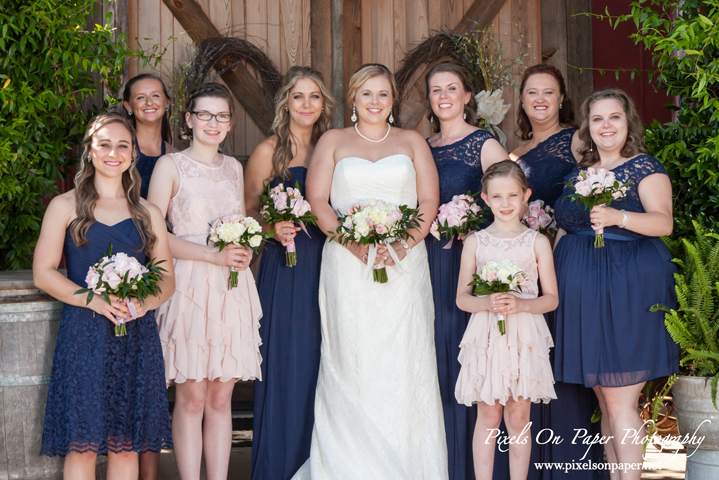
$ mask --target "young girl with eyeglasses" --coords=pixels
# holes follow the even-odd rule
[[[245,214],[242,166],[233,158],[219,153],[219,148],[233,126],[233,100],[227,88],[220,84],[212,83],[199,86],[190,93],[185,108],[186,131],[192,139],[191,146],[186,150],[161,157],[156,165],[150,184],[148,199],[166,213],[172,228],[170,245],[177,275],[176,290],[173,297],[157,313],[164,356],[166,380],[176,384],[176,395],[172,423],[178,469],[183,480],[200,478],[201,459],[204,451],[208,479],[227,479],[232,436],[231,397],[235,381],[260,379],[259,324],[261,308],[254,280],[248,267],[251,259],[251,250],[231,244],[220,251],[205,244],[210,224],[220,217],[236,213]],[[231,266],[239,273],[239,285],[232,289],[227,289]]]

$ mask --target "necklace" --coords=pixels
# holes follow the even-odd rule
[[[359,136],[364,139],[372,143],[379,143],[385,140],[388,136],[391,130],[391,126],[392,125],[388,124],[388,129],[386,133],[381,139],[377,140],[373,140],[369,138],[368,138],[361,133],[358,128],[357,123],[355,123],[354,127]]]

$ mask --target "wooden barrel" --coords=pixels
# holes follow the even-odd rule
[[[11,479],[62,479],[63,458],[40,456],[43,423],[54,350],[57,338],[63,304],[33,286],[31,270],[0,272],[0,480]],[[98,461],[98,478],[104,477],[106,458],[100,457],[104,460]]]

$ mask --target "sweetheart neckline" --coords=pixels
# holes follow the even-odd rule
[[[394,154],[383,157],[375,161],[372,161],[361,157],[351,156],[345,157],[340,160],[336,163],[335,167],[345,160],[350,159],[357,159],[372,164],[376,164],[385,160],[389,158],[398,157],[398,156],[403,157],[407,159],[412,163],[412,159],[408,155],[401,153],[397,153],[399,154]]]

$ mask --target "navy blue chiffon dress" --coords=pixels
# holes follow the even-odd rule
[[[44,421],[41,454],[51,456],[78,453],[160,452],[162,448],[173,448],[165,382],[163,355],[154,312],[149,312],[142,317],[127,323],[127,336],[115,337],[113,323],[103,316],[94,314],[90,309],[65,304],[63,311],[54,356]],[[69,279],[84,288],[87,270],[106,254],[111,242],[115,253],[124,252],[145,264],[146,260],[140,236],[132,220],[127,219],[111,226],[96,222],[87,229],[87,246],[75,247],[68,227],[65,238],[64,251]]]
[[[472,440],[476,419],[476,407],[467,407],[458,403],[455,397],[455,387],[461,365],[458,360],[460,342],[469,321],[470,314],[459,309],[456,305],[456,297],[463,242],[455,240],[451,249],[444,249],[448,239],[437,240],[428,235],[425,240],[427,249],[435,310],[435,341],[440,390],[442,400],[448,451],[450,480],[474,480]],[[481,151],[485,141],[495,138],[486,130],[477,130],[459,141],[449,145],[430,148],[439,173],[440,193],[440,204],[449,203],[454,195],[480,192],[482,178]]]
[[[652,305],[661,304],[674,308],[676,304],[673,274],[678,272],[661,238],[647,236],[614,226],[605,228],[605,248],[593,248],[594,232],[590,227],[589,211],[566,197],[573,191],[568,186],[555,206],[558,225],[569,233],[561,238],[555,250],[555,262],[559,291],[559,304],[556,314],[556,329],[554,371],[556,380],[587,386],[619,387],[636,384],[678,372],[678,348],[665,329],[663,312],[650,312]],[[612,169],[619,182],[631,182],[624,198],[612,202],[611,207],[620,210],[644,213],[638,192],[639,183],[649,175],[667,173],[658,160],[648,155],[641,154]],[[577,167],[572,173],[572,177],[580,172]]]
[[[166,154],[166,144],[164,140],[162,140],[161,147],[161,154],[158,156],[151,156],[143,154],[137,142],[136,143],[136,147],[138,155],[136,166],[136,168],[142,180],[141,189],[141,197],[146,199],[148,192],[150,180],[157,161],[160,157]]]
[[[302,230],[296,235],[297,264],[293,267],[286,267],[285,248],[280,243],[268,242],[259,266],[257,285],[263,313],[260,329],[262,362],[261,366],[263,382],[255,382],[252,459],[252,480],[289,480],[309,457],[314,418],[314,400],[320,360],[321,330],[318,298],[321,257],[326,237],[318,227],[307,225],[311,238]],[[285,184],[293,186],[296,181],[304,185],[307,169],[299,166],[289,168],[292,178]],[[276,178],[271,183],[272,188],[281,182]],[[300,191],[305,194],[303,185]]]

